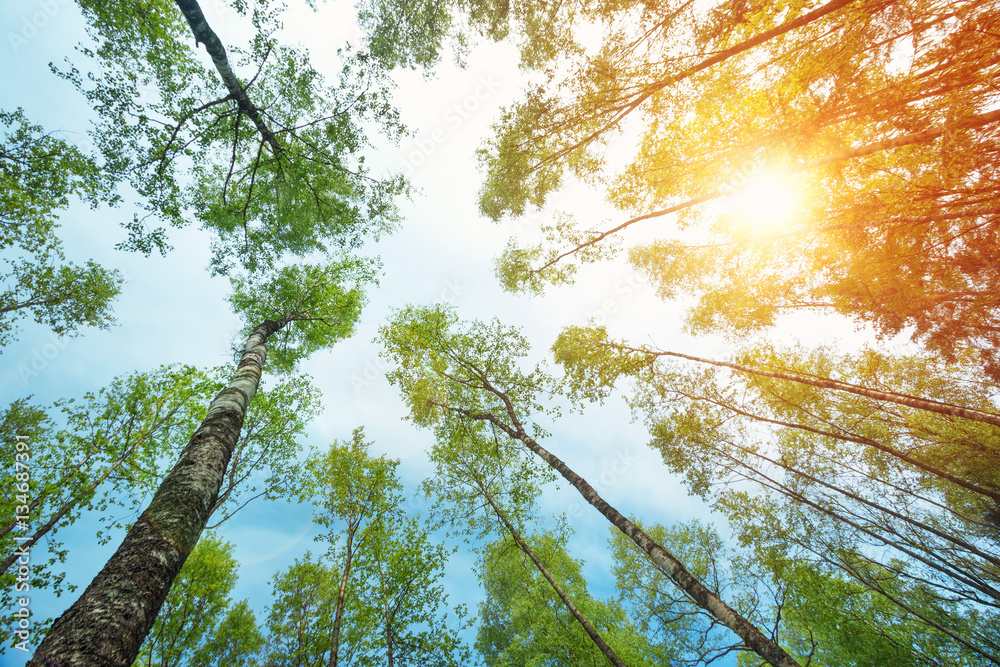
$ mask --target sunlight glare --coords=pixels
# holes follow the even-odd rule
[[[798,199],[794,186],[787,178],[774,175],[766,175],[754,179],[749,186],[735,194],[732,200],[734,209],[758,226],[767,227],[776,227],[789,222],[797,207]]]

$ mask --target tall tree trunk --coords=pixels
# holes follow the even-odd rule
[[[353,552],[353,542],[355,534],[360,524],[360,517],[358,523],[349,528],[346,549],[345,564],[339,587],[331,644],[331,654],[328,667],[336,667],[338,663],[339,642],[346,594],[346,589],[352,564]]]
[[[385,574],[380,560],[379,562],[380,588],[382,595],[385,630],[387,667],[394,667],[392,619],[392,613],[390,612],[388,595],[385,585]]]
[[[785,650],[712,592],[684,567],[682,563],[626,517],[604,500],[588,482],[578,475],[561,460],[542,447],[525,432],[513,409],[510,399],[501,391],[492,386],[481,371],[475,369],[487,390],[502,400],[507,407],[508,416],[515,425],[516,429],[490,413],[477,413],[445,405],[440,406],[472,419],[490,422],[513,438],[521,442],[567,480],[593,506],[610,522],[632,541],[700,607],[704,609],[739,636],[749,648],[775,667],[802,667]]]
[[[211,403],[205,419],[196,431],[174,467],[161,484],[149,506],[140,516],[116,552],[75,603],[58,618],[28,663],[29,667],[79,667],[99,665],[103,667],[131,667],[176,576],[200,537],[220,489],[248,407],[256,394],[267,353],[266,340],[288,321],[267,320],[255,329],[246,342],[240,361],[230,383]]]
[[[975,409],[902,393],[873,389],[820,376],[808,376],[792,372],[770,371],[731,362],[718,361],[670,351],[658,351],[613,344],[608,347],[637,352],[653,357],[668,356],[697,362],[703,364],[730,369],[757,376],[784,380],[815,387],[844,392],[944,415],[1000,426],[1000,415]],[[1000,110],[996,114],[1000,120]]]
[[[528,556],[570,612],[583,628],[590,638],[611,664],[617,667],[627,667],[614,651],[604,640],[586,617],[548,571],[544,565],[527,544],[488,491],[478,478],[476,483],[485,498],[523,553]]]

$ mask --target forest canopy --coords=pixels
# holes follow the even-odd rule
[[[1,406],[0,597],[11,610],[0,660],[41,665],[554,665],[976,666],[1000,664],[1000,301],[997,194],[1000,159],[1000,5],[986,0],[647,1],[571,0],[555,3],[485,0],[149,0],[25,3],[8,12],[11,83],[0,95],[0,350],[6,372]]]

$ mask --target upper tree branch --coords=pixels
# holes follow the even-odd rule
[[[203,43],[230,94],[236,101],[240,108],[254,123],[263,138],[271,148],[276,157],[281,154],[282,149],[274,134],[265,123],[260,110],[248,97],[245,89],[239,82],[229,63],[225,48],[218,36],[211,28],[196,0],[174,0],[188,21],[197,43]]]

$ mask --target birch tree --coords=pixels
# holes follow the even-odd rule
[[[281,343],[274,352],[276,369],[287,371],[308,354],[333,344],[351,333],[364,301],[364,286],[372,280],[372,269],[360,260],[346,259],[321,266],[293,266],[277,271],[271,281],[250,286],[236,280],[232,302],[236,311],[245,317],[247,340],[231,381],[210,404],[206,416],[147,507],[128,532],[119,548],[78,600],[55,623],[28,664],[34,665],[52,661],[77,664],[131,665],[176,576],[207,523],[238,441],[240,428],[258,388],[271,336],[282,331]]]
[[[773,665],[798,665],[786,651],[701,583],[672,555],[608,503],[561,459],[540,445],[527,429],[538,431],[528,420],[532,414],[542,412],[539,402],[542,392],[551,391],[551,382],[539,367],[527,375],[518,369],[516,360],[527,353],[527,343],[517,331],[495,323],[487,325],[478,322],[462,328],[448,310],[411,308],[401,312],[380,331],[389,358],[399,364],[387,377],[400,387],[416,424],[431,425],[442,419],[483,423],[517,441],[565,479],[610,522],[642,548],[648,556],[701,606],[738,635],[747,646]]]
[[[409,42],[397,42],[392,56],[352,49],[349,44],[340,49],[341,69],[329,77],[315,69],[305,49],[284,42],[281,2],[231,3],[233,12],[254,37],[248,45],[225,45],[195,0],[157,0],[141,8],[82,0],[80,4],[94,41],[79,50],[95,72],[70,63],[57,70],[86,97],[99,116],[93,134],[104,159],[103,168],[136,189],[146,214],[124,224],[130,236],[119,247],[150,253],[169,249],[166,225],[181,227],[189,224],[188,210],[214,235],[212,272],[225,273],[235,269],[266,270],[286,254],[301,257],[312,252],[355,247],[392,229],[398,221],[394,200],[407,190],[401,175],[375,176],[364,163],[373,132],[395,142],[405,130],[390,100],[389,69],[409,59]],[[434,23],[415,23],[413,36],[434,29]],[[195,52],[203,47],[209,55],[208,66]]]
[[[681,475],[691,492],[709,501],[729,518],[743,544],[756,544],[765,562],[797,562],[777,569],[799,579],[831,577],[830,585],[877,598],[892,622],[921,637],[910,658],[919,661],[922,654],[965,660],[994,659],[998,566],[995,556],[997,432],[990,420],[994,387],[983,380],[974,360],[963,369],[931,357],[887,357],[870,350],[852,357],[823,351],[755,349],[739,355],[739,363],[721,363],[616,343],[600,329],[567,329],[555,346],[557,357],[567,370],[568,385],[579,395],[598,401],[617,383],[627,384],[630,403],[648,421],[652,445],[670,470]],[[969,616],[980,620],[976,629],[967,626]],[[813,576],[797,570],[812,566]]]
[[[580,632],[567,610],[526,554],[508,537],[489,544],[483,549],[479,572],[486,594],[479,606],[479,624],[476,647],[488,665],[545,664],[606,665],[607,659],[598,653],[590,639]],[[555,530],[546,530],[525,539],[531,544],[530,550],[561,584],[565,591],[622,656],[622,661],[629,665],[674,664],[673,656],[657,652],[629,621],[623,608],[613,600],[601,600],[593,598],[581,571],[581,563],[566,552],[566,538],[570,531],[559,525]]]

